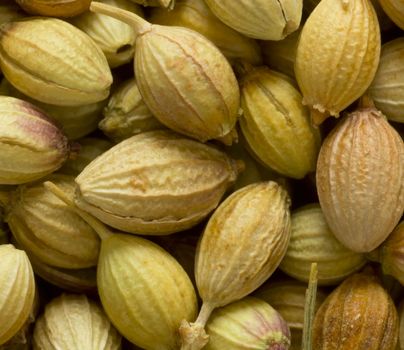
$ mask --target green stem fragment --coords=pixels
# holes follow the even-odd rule
[[[306,292],[305,302],[304,317],[303,335],[302,342],[302,350],[312,350],[312,326],[314,318],[316,300],[318,275],[317,263],[312,263],[311,268],[309,282]]]

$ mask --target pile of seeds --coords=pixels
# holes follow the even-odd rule
[[[7,0],[0,3],[0,287],[0,350],[201,350],[404,350],[404,46],[404,4],[402,0],[117,0]]]

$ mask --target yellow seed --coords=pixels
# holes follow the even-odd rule
[[[222,21],[232,28],[249,37],[264,40],[281,40],[299,27],[302,13],[303,0],[253,0],[241,0],[237,1],[227,0],[207,0],[205,1],[215,15]]]
[[[289,275],[297,279],[306,282],[309,282],[311,262],[317,262],[318,268],[318,284],[323,285],[336,284],[344,279],[349,275],[363,267],[366,262],[365,255],[360,253],[356,253],[347,248],[338,241],[328,226],[319,204],[315,204],[307,205],[298,209],[292,213],[292,226],[291,237],[286,254],[280,265],[280,269]]]
[[[28,319],[34,302],[35,290],[35,283],[34,276],[31,265],[25,252],[17,249],[11,244],[0,245],[0,284],[1,288],[0,299],[0,331],[0,345],[4,344],[16,334]]]
[[[241,80],[241,105],[243,112],[240,122],[241,129],[251,150],[264,164],[282,175],[295,178],[302,178],[308,173],[315,170],[316,161],[320,143],[320,135],[318,129],[313,127],[310,122],[309,110],[301,102],[301,96],[298,90],[290,83],[288,78],[263,66],[255,68],[248,68]]]
[[[13,193],[12,199],[8,207],[6,220],[15,238],[22,248],[42,262],[56,267],[75,269],[88,268],[97,264],[100,242],[98,237],[94,230],[73,211],[55,196],[40,182],[32,184],[21,186]],[[62,175],[52,175],[46,179],[54,182],[72,197],[75,190],[74,177]]]
[[[276,182],[269,181],[254,184],[244,187],[230,195],[218,208],[211,217],[207,225],[197,248],[195,270],[196,283],[203,302],[202,308],[196,321],[192,323],[183,322],[180,331],[183,343],[181,349],[201,349],[208,339],[204,331],[204,327],[211,313],[215,308],[223,306],[245,297],[261,285],[277,268],[286,251],[290,235],[290,215],[289,210],[290,200],[286,191]]]
[[[70,17],[78,15],[88,10],[91,0],[16,0],[17,3],[26,11],[31,14],[36,15],[46,16],[53,17]]]
[[[118,86],[116,90],[112,93],[107,105],[103,112],[104,117],[99,124],[99,128],[109,137],[117,143],[132,136],[144,132],[167,128],[157,120],[144,102],[135,79],[130,79]]]
[[[381,110],[386,115],[389,120],[404,123],[404,37],[400,37],[385,44],[382,47],[380,62],[375,78],[369,88],[369,93],[377,108]]]
[[[76,106],[100,101],[108,97],[112,76],[106,59],[100,48],[93,41],[90,37],[69,23],[55,18],[41,17],[33,17],[28,20],[10,22],[3,25],[0,30],[0,66],[3,73],[10,83],[26,95],[45,103],[60,105]]]
[[[182,231],[195,225],[206,217],[210,212],[216,208],[225,192],[236,181],[240,164],[215,147],[195,141],[169,131],[151,131],[136,135],[119,143],[90,163],[76,179],[77,187],[75,202],[80,208],[90,213],[109,225],[124,231],[133,233],[162,235]]]
[[[179,344],[178,329],[183,319],[190,320],[196,316],[197,304],[196,297],[193,286],[189,278],[178,262],[167,252],[155,244],[139,237],[121,234],[114,234],[103,240],[97,273],[97,281],[100,297],[104,308],[109,317],[120,332],[133,343],[147,350],[158,349],[177,349]],[[116,288],[111,288],[112,284]]]
[[[369,86],[375,75],[378,66],[380,54],[380,31],[377,16],[370,0],[323,0],[313,11],[303,26],[297,49],[295,68],[296,78],[303,95],[303,102],[311,108],[313,122],[319,124],[330,115],[338,117],[340,112],[361,96]]]
[[[111,68],[117,67],[129,62],[134,58],[136,35],[133,29],[127,24],[108,16],[87,11],[79,16],[74,17],[70,22],[73,24],[91,37],[100,48],[105,55]],[[128,0],[102,0],[101,2],[115,6],[135,13],[143,17],[144,15],[141,7]]]
[[[55,349],[66,350],[93,349],[114,350],[120,349],[121,341],[121,336],[111,324],[101,307],[84,295],[67,294],[63,294],[46,305],[44,313],[40,316],[36,322],[33,337],[33,349],[38,350],[51,350]]]
[[[220,139],[231,134],[235,126],[239,111],[239,88],[233,71],[228,61],[216,46],[202,35],[188,28],[156,25],[151,24],[135,14],[101,3],[93,2],[91,6],[92,11],[109,15],[132,25],[137,34],[134,68],[139,89],[144,101],[156,118],[162,123],[173,130],[204,142],[211,139]]]

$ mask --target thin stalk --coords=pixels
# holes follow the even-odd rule
[[[212,304],[204,302],[202,305],[201,309],[197,318],[195,322],[204,327],[205,327],[206,324],[211,314],[215,308]]]
[[[60,187],[49,181],[46,181],[44,184],[45,187],[72,209],[84,220],[96,231],[99,236],[101,240],[103,240],[109,237],[113,234],[103,223],[89,214],[79,209]]]
[[[123,22],[129,25],[133,28],[137,35],[143,34],[151,29],[152,24],[147,21],[141,17],[131,12],[121,9],[117,7],[98,2],[92,1],[90,7],[90,11],[97,13],[107,15]]]
[[[181,350],[199,350],[204,348],[208,341],[209,337],[206,333],[204,328],[212,312],[215,308],[214,304],[204,302],[198,316],[196,321],[193,323],[189,323],[185,320],[183,321],[179,330],[181,338]]]
[[[317,263],[312,263],[311,266],[310,277],[308,287],[306,293],[304,315],[303,335],[302,342],[302,350],[312,350],[312,327],[315,311],[316,298],[317,288],[317,276],[318,272],[317,267]]]
[[[368,94],[364,94],[359,100],[359,108],[376,108],[374,102]]]

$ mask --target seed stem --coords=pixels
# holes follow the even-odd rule
[[[312,263],[311,268],[308,288],[306,289],[306,293],[304,315],[303,337],[302,340],[302,350],[312,350],[312,327],[315,311],[316,298],[317,288],[317,276],[318,272],[317,267],[317,263]]]
[[[368,94],[365,94],[360,98],[359,103],[359,108],[375,108],[375,106],[374,102]]]
[[[73,210],[85,221],[96,231],[99,236],[101,240],[103,240],[109,237],[113,234],[103,223],[89,214],[79,209],[60,187],[49,181],[44,182],[45,189],[46,188]]]
[[[207,302],[203,302],[201,309],[197,318],[195,322],[196,323],[200,324],[201,326],[205,327],[206,324],[211,314],[215,308],[212,304]]]
[[[196,321],[193,323],[189,323],[185,320],[183,321],[179,330],[181,338],[181,350],[199,350],[205,347],[206,344],[208,343],[209,337],[206,333],[204,328],[212,312],[215,308],[215,306],[208,302],[204,302],[201,309]]]

